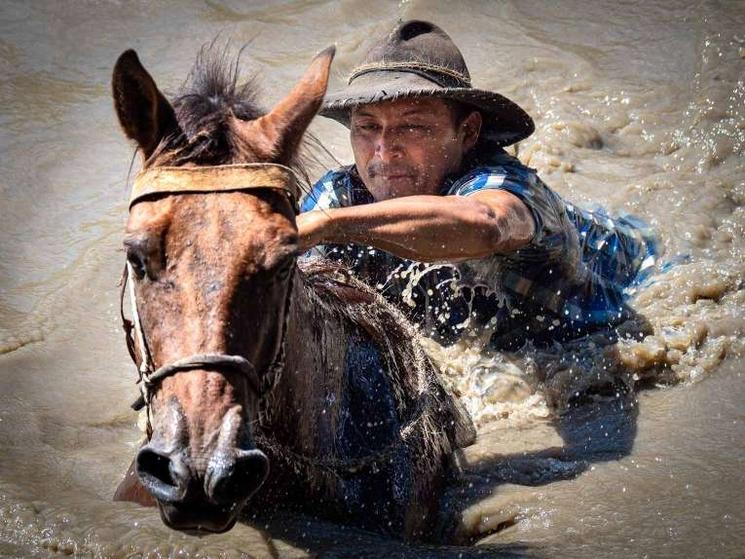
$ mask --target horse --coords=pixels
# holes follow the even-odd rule
[[[300,260],[295,219],[303,171],[300,156],[304,132],[322,104],[334,51],[333,46],[317,55],[289,94],[267,112],[257,106],[253,82],[238,86],[238,64],[207,48],[200,52],[182,95],[169,102],[132,49],[121,54],[114,67],[112,82],[114,106],[121,128],[142,155],[142,170],[134,181],[124,241],[132,320],[123,317],[130,353],[138,368],[142,394],[136,406],[147,408],[147,436],[114,498],[156,505],[166,526],[188,532],[225,532],[242,516],[288,505],[405,538],[421,538],[437,510],[439,491],[453,470],[453,452],[474,441],[473,423],[456,399],[445,389],[407,320],[378,294],[330,262]]]

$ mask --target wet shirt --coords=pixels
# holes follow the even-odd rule
[[[654,268],[656,252],[654,237],[644,224],[630,216],[610,217],[601,209],[590,211],[568,203],[544,184],[534,171],[496,147],[491,155],[459,176],[446,179],[441,193],[445,195],[468,196],[483,190],[505,190],[517,196],[531,212],[536,226],[534,236],[526,246],[512,252],[459,263],[428,264],[411,261],[374,248],[351,244],[319,246],[311,252],[343,263],[358,277],[377,289],[429,335],[443,342],[453,342],[466,329],[476,325],[490,327],[492,345],[497,348],[514,348],[529,340],[539,344],[576,337],[600,327],[613,326],[628,318],[629,310],[625,304],[630,289]],[[320,179],[302,204],[301,212],[372,203],[373,198],[352,166],[329,172]]]

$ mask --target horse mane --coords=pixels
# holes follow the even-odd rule
[[[338,263],[320,258],[299,260],[301,279],[315,301],[324,305],[335,314],[345,317],[348,321],[361,327],[385,352],[389,359],[389,371],[397,380],[399,411],[404,418],[412,413],[425,393],[432,399],[425,422],[430,426],[424,429],[424,436],[435,438],[433,434],[441,428],[443,418],[447,418],[449,437],[456,447],[464,447],[472,443],[475,435],[469,416],[460,404],[447,398],[437,376],[436,370],[420,344],[400,344],[401,340],[413,340],[420,336],[403,314],[372,288],[350,274],[349,270]]]

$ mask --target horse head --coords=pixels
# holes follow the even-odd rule
[[[333,49],[327,49],[315,58],[294,90],[265,115],[251,102],[251,92],[219,72],[221,60],[204,61],[192,76],[191,91],[169,103],[132,50],[121,54],[112,73],[115,110],[126,136],[135,141],[143,156],[143,171],[170,170],[171,189],[152,189],[132,201],[124,243],[135,303],[137,334],[135,353],[146,378],[151,374],[147,395],[152,435],[136,457],[136,470],[143,487],[157,500],[164,523],[176,529],[221,532],[231,528],[243,506],[264,481],[270,468],[266,455],[256,447],[252,423],[257,421],[264,389],[273,368],[281,365],[284,331],[296,261],[297,235],[294,204],[285,187],[241,189],[240,176],[235,189],[193,189],[193,183],[220,182],[220,175],[209,175],[212,168],[233,170],[255,162],[290,166],[305,130],[319,108],[326,90]]]

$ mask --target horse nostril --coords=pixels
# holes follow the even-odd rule
[[[178,473],[178,468],[170,456],[147,445],[139,451],[136,461],[136,471],[144,487],[157,499],[164,502],[173,502],[181,500],[184,496],[186,487]]]
[[[208,496],[217,504],[234,504],[248,499],[263,483],[269,473],[269,461],[265,454],[258,449],[238,451],[235,460],[213,459],[210,465],[210,474],[207,479],[207,485],[206,489]]]

